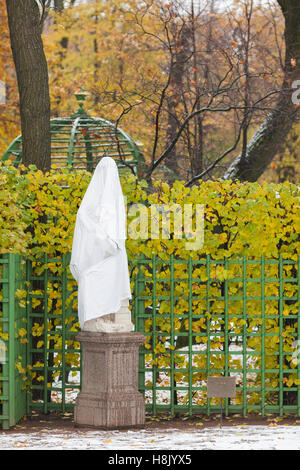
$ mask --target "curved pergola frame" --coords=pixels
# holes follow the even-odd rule
[[[120,168],[128,168],[136,174],[139,163],[143,162],[144,158],[142,153],[138,146],[130,136],[124,131],[106,119],[90,117],[81,109],[71,117],[53,118],[50,123],[51,137],[51,163],[60,168],[67,167],[71,169],[86,169],[92,172],[97,164],[103,156],[110,156],[115,159]],[[2,161],[10,159],[14,160],[14,165],[17,166],[22,162],[22,135],[18,135],[9,146],[2,157]]]

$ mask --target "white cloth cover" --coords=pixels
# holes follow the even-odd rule
[[[126,231],[126,216],[124,199],[118,173],[117,165],[111,157],[104,157],[98,164],[83,198],[79,209],[77,213],[74,233],[70,266],[71,273],[78,283],[78,311],[80,326],[83,327],[84,322],[108,314],[117,312],[120,308],[122,300],[131,298],[128,263],[125,245]]]

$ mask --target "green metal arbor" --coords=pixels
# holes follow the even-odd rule
[[[93,172],[97,164],[103,156],[109,156],[115,159],[120,170],[127,168],[136,173],[139,163],[145,161],[140,149],[130,136],[129,136],[121,129],[109,121],[101,118],[95,118],[88,115],[83,108],[83,103],[86,94],[82,91],[76,94],[76,100],[80,102],[78,111],[69,117],[55,118],[51,120],[51,161],[57,168],[84,169]],[[22,160],[22,135],[19,135],[9,146],[2,157],[2,161],[9,159],[13,160],[16,167]]]

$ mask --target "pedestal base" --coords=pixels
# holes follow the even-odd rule
[[[102,333],[83,331],[77,337],[82,346],[82,355],[83,359],[82,370],[82,389],[77,398],[74,413],[75,425],[80,426],[91,426],[106,429],[137,427],[143,426],[145,422],[145,410],[144,397],[138,390],[138,354],[139,346],[145,341],[145,337],[140,333]]]

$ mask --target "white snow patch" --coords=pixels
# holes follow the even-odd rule
[[[13,449],[32,450],[43,449],[58,450],[62,449],[75,450],[136,450],[171,450],[175,449],[196,450],[220,450],[224,449],[235,450],[295,450],[300,449],[300,426],[290,426],[280,425],[276,427],[244,425],[246,426],[234,426],[219,428],[215,428],[183,430],[170,429],[164,430],[141,430],[119,431],[83,430],[76,428],[72,430],[46,429],[37,431],[9,433],[4,431],[0,433],[0,449]]]

